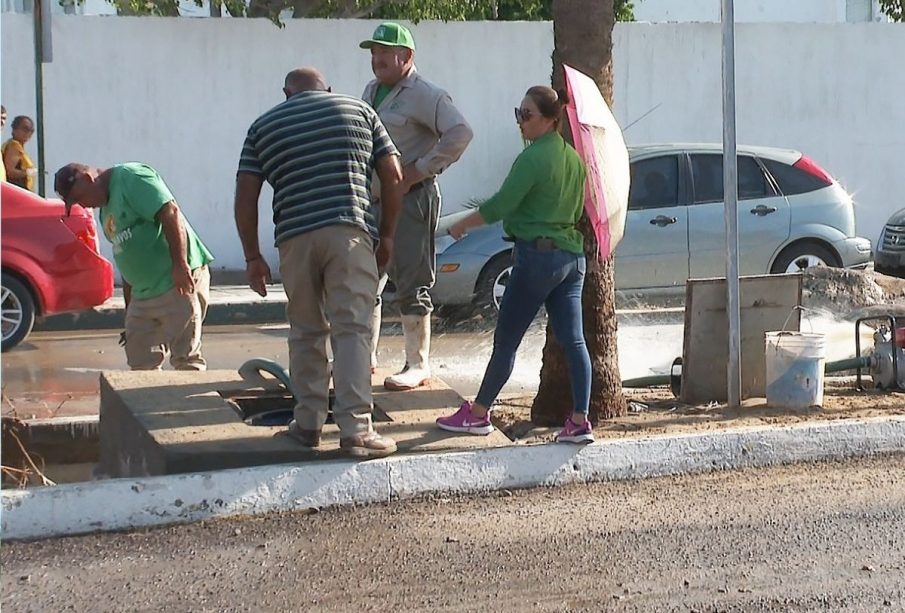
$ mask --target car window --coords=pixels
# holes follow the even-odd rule
[[[636,161],[631,166],[631,181],[629,199],[629,209],[636,210],[677,206],[678,200],[678,162],[676,157],[672,155]]]
[[[781,192],[787,196],[810,192],[827,187],[829,183],[805,171],[787,164],[777,161],[763,158],[762,162],[774,179]]]
[[[692,156],[692,172],[695,196],[694,203],[722,202],[724,197],[723,188],[723,156],[719,154],[697,154]],[[738,156],[738,200],[761,198],[774,195],[761,168],[755,159],[749,156]]]

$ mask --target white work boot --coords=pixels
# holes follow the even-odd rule
[[[385,379],[384,386],[387,390],[396,391],[410,390],[425,385],[429,382],[431,375],[429,363],[430,335],[430,316],[403,315],[402,320],[405,343],[406,365],[401,372]]]
[[[382,322],[381,305],[377,304],[374,309],[371,319],[371,327],[372,331],[371,338],[371,348],[370,365],[372,374],[375,372],[378,364],[377,355],[381,324]]]

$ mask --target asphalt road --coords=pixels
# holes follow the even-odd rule
[[[29,543],[5,543],[0,551],[3,611],[658,611],[905,611],[905,457],[887,457],[842,464],[788,467],[623,483],[597,484],[496,494],[490,497],[439,498],[382,505],[211,522],[129,534],[98,535]]]

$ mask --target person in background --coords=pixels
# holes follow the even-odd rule
[[[208,266],[213,257],[183,215],[172,194],[158,173],[148,165],[140,163],[119,164],[105,170],[71,162],[56,173],[54,187],[65,203],[67,217],[72,204],[99,209],[100,224],[106,237],[113,245],[113,255],[122,278],[126,310],[124,345],[128,364],[132,370],[159,370],[169,352],[171,365],[177,370],[206,371],[206,362],[202,355],[202,325],[209,301],[210,275]]]
[[[388,22],[378,25],[370,39],[360,42],[360,47],[370,51],[372,70],[376,78],[368,84],[362,96],[378,113],[394,143],[402,155],[404,200],[395,239],[395,252],[387,271],[396,288],[395,301],[400,310],[405,343],[405,364],[399,372],[385,379],[384,385],[387,390],[407,390],[427,384],[431,376],[429,357],[431,332],[430,319],[433,307],[429,291],[434,286],[436,262],[434,236],[440,215],[441,199],[436,176],[460,158],[473,136],[472,130],[447,93],[421,76],[414,65],[415,44],[411,32],[399,23]],[[380,295],[388,278],[382,277],[372,320],[371,368],[376,368],[381,316]]]
[[[455,414],[437,419],[437,426],[446,431],[485,435],[493,431],[489,411],[503,386],[511,375],[518,347],[541,306],[545,306],[555,335],[566,355],[571,385],[572,412],[556,439],[562,442],[580,443],[593,441],[592,428],[588,418],[591,383],[591,364],[583,332],[581,299],[586,267],[582,235],[577,226],[583,212],[586,169],[577,152],[563,140],[558,129],[567,99],[565,93],[543,86],[529,88],[515,114],[522,136],[530,143],[516,159],[500,190],[475,211],[452,226],[448,233],[458,241],[470,228],[503,220],[503,229],[514,243],[514,263],[501,304],[491,356],[475,402],[464,402]]]
[[[396,223],[402,200],[399,154],[375,111],[358,98],[331,93],[320,71],[310,67],[293,70],[285,77],[283,90],[286,100],[261,115],[250,125],[242,151],[236,178],[235,219],[247,266],[246,271],[250,287],[263,297],[272,274],[260,250],[258,231],[258,203],[264,180],[273,187],[274,238],[279,254],[281,276],[288,300],[290,376],[297,402],[287,433],[305,447],[318,448],[328,414],[330,373],[326,350],[328,337],[333,349],[334,419],[340,431],[340,449],[354,458],[382,457],[396,452],[396,442],[372,429],[373,398],[369,363],[371,334],[370,324],[379,277],[392,254]],[[373,173],[379,178],[383,210],[379,223],[369,194]]]
[[[24,146],[31,138],[35,130],[34,123],[28,116],[16,116],[11,125],[13,136],[2,145],[3,164],[8,182],[34,192],[34,183],[37,172],[36,166],[27,153]]]
[[[7,111],[5,106],[0,105],[0,132],[5,127],[7,120]],[[5,167],[5,163],[0,163],[0,181],[7,181],[7,179]]]

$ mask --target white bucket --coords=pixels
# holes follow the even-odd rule
[[[824,392],[825,352],[825,336],[821,333],[785,332],[765,332],[766,399],[769,406],[799,409],[822,405]]]

